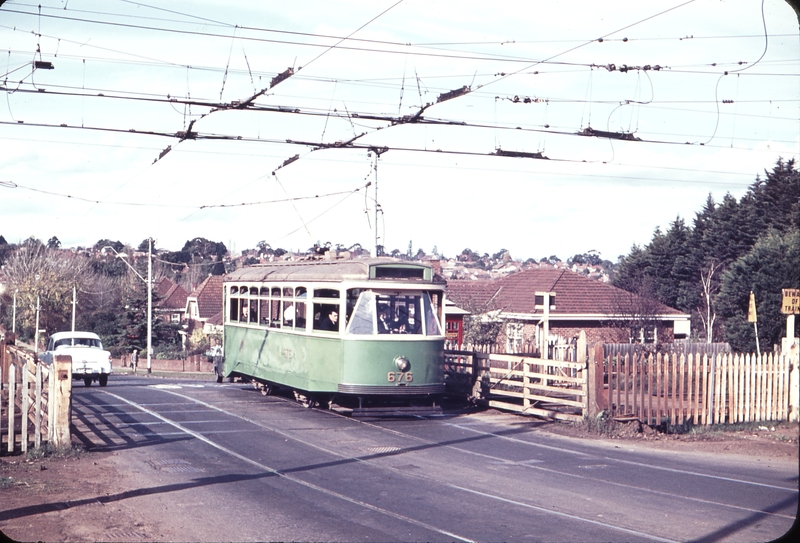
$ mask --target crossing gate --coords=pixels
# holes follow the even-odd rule
[[[445,366],[448,382],[448,388],[467,385],[471,387],[469,394],[472,399],[484,402],[490,407],[559,420],[582,421],[587,404],[586,359],[576,362],[545,359],[524,355],[445,350]]]

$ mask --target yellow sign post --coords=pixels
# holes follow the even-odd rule
[[[748,315],[748,322],[753,323],[754,327],[757,350],[758,357],[760,358],[760,347],[758,334],[757,319],[757,315],[755,297],[753,291],[751,291],[749,300]]]

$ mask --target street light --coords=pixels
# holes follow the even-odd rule
[[[152,238],[148,238],[148,277],[146,280],[126,259],[128,254],[119,252],[111,246],[106,246],[101,249],[101,253],[107,249],[111,249],[135,274],[139,279],[146,283],[148,296],[147,333],[147,373],[151,373],[152,339]]]

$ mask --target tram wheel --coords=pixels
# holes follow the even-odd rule
[[[316,400],[310,395],[298,392],[295,389],[294,394],[296,401],[306,408],[311,408],[316,406],[317,404]]]

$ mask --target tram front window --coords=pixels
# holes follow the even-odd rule
[[[360,295],[355,305],[347,329],[348,334],[370,335],[375,334],[441,335],[441,330],[436,313],[432,306],[428,293],[388,294],[382,294],[364,290]]]
[[[374,293],[370,291],[363,291],[359,297],[351,316],[349,324],[347,329],[349,334],[370,335],[374,333],[373,319],[374,315]]]
[[[378,333],[403,334],[423,334],[422,323],[421,296],[417,294],[393,294],[391,295],[377,295],[377,305],[379,310]]]

